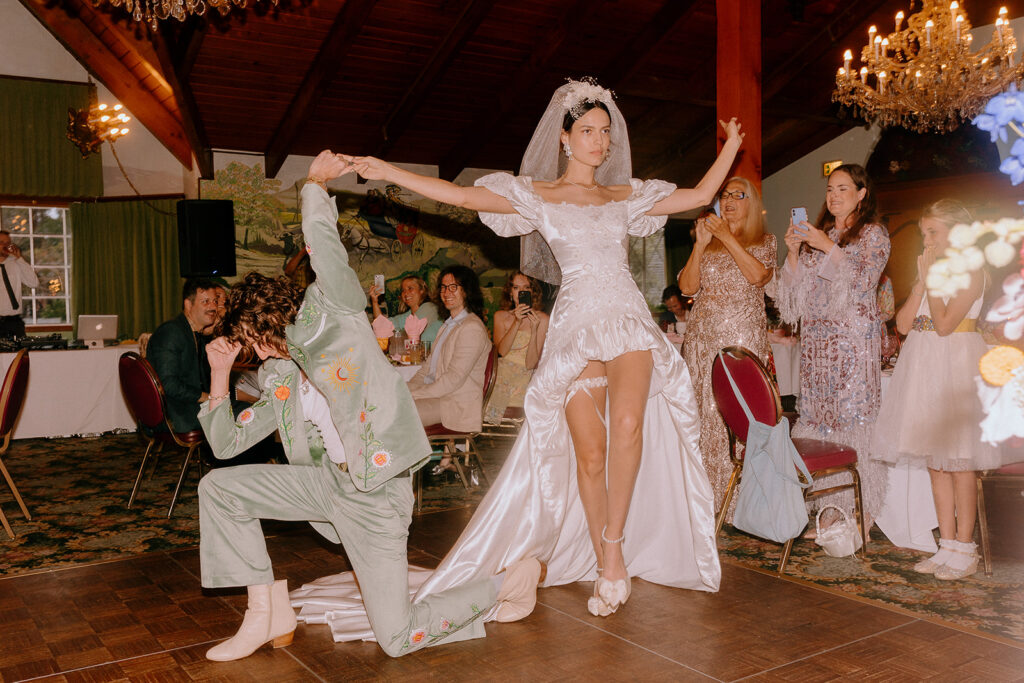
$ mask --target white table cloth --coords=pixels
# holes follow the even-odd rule
[[[896,546],[931,552],[936,552],[937,548],[932,530],[938,526],[930,478],[926,467],[903,465],[888,465],[887,490],[881,512],[875,521],[887,538]],[[881,390],[883,397],[891,380],[891,373],[882,375]]]
[[[786,344],[771,342],[770,344],[775,363],[778,386],[781,395],[799,395],[800,381],[800,343]]]
[[[419,365],[396,365],[395,368],[402,377],[405,382],[409,382],[416,374],[421,366]]]
[[[138,345],[133,344],[94,349],[70,350],[34,350],[29,352],[30,366],[28,386],[25,402],[12,438],[60,437],[87,434],[94,434],[116,430],[135,431],[136,424],[125,403],[120,387],[117,365],[119,356],[126,351],[138,351]],[[14,358],[15,353],[2,353],[0,357],[0,372],[6,373]]]

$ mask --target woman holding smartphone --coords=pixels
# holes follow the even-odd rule
[[[807,221],[790,225],[784,239],[789,250],[779,283],[777,305],[785,322],[801,325],[801,352],[799,418],[792,432],[793,437],[817,438],[847,445],[857,450],[863,500],[868,515],[863,528],[866,537],[885,495],[885,468],[869,459],[871,435],[880,405],[880,325],[876,289],[890,252],[889,232],[878,221],[873,185],[862,166],[843,163],[828,176],[825,205],[816,226]],[[834,504],[853,510],[852,493],[846,491],[819,499],[819,505]],[[838,482],[832,475],[814,480],[814,489],[826,488]]]
[[[485,411],[484,421],[490,424],[499,424],[508,407],[521,408],[527,387],[534,370],[538,364],[548,328],[549,316],[543,312],[543,292],[538,282],[517,270],[508,277],[503,289],[500,310],[495,313],[493,340],[499,356],[495,385]]]

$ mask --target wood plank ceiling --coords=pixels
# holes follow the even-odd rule
[[[691,184],[698,180],[715,154],[715,0],[281,0],[276,8],[266,0],[249,0],[249,9],[164,22],[156,33],[100,0],[98,9],[92,0],[20,0],[187,167],[194,153],[204,177],[212,175],[212,149],[265,153],[267,173],[274,176],[288,154],[312,155],[325,148],[407,162],[439,165],[443,177],[453,178],[464,167],[516,169],[534,126],[552,91],[568,77],[593,76],[615,91],[630,128],[635,175]],[[908,8],[905,0],[763,0],[762,6],[763,126],[763,172],[771,174],[856,124],[830,101],[833,78],[844,48],[859,50],[872,23],[888,29],[895,11]],[[963,3],[975,25],[993,22],[999,1],[975,0]]]

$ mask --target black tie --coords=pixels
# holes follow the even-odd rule
[[[2,272],[3,283],[12,306],[16,312],[19,308],[19,304],[17,300],[4,263],[0,263],[0,272]]]

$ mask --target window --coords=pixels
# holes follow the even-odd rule
[[[40,285],[34,289],[23,289],[23,317],[27,325],[54,325],[70,323],[70,285],[71,233],[68,207],[0,206],[0,228],[9,232],[13,241],[21,250],[23,258],[35,269]]]

